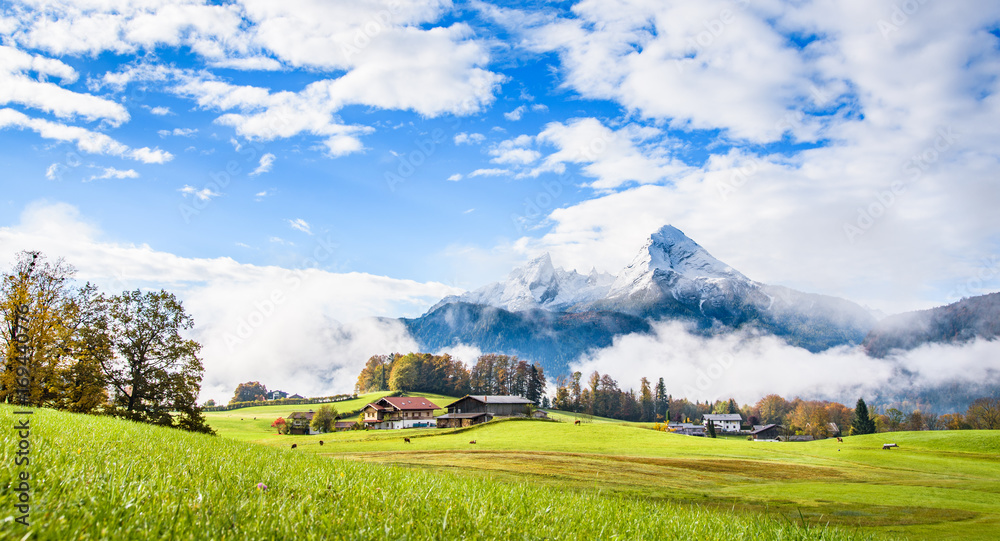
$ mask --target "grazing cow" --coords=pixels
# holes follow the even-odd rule
[[[581,423],[581,421],[579,420],[575,420],[574,425],[580,425]]]
[[[320,446],[324,445],[324,441],[323,440],[319,440],[319,442],[318,442]]]
[[[291,447],[293,449],[297,448],[297,444],[292,444]]]
[[[885,450],[889,450],[895,447],[898,447],[898,445],[894,443],[885,443],[887,444],[883,444],[882,449]]]
[[[407,443],[411,443],[410,438],[406,437],[404,437],[404,442]]]
[[[843,441],[844,440],[840,437],[836,437],[837,441],[842,443]]]
[[[476,440],[472,440],[468,443],[472,444],[476,444]]]

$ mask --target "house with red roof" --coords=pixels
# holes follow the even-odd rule
[[[362,421],[367,428],[382,429],[391,429],[414,428],[436,427],[436,422],[432,413],[439,407],[423,397],[383,397],[376,401],[368,404],[362,409]]]

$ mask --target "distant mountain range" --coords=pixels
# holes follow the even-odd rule
[[[564,373],[569,363],[589,349],[608,347],[616,335],[650,332],[650,321],[677,320],[689,323],[693,332],[709,335],[748,328],[775,335],[792,344],[815,352],[846,344],[860,344],[877,321],[868,310],[850,301],[756,282],[716,258],[676,228],[668,225],[650,235],[631,263],[616,275],[592,271],[586,275],[554,267],[548,253],[511,272],[506,279],[460,295],[445,297],[420,318],[402,320],[416,340],[427,350],[436,350],[460,343],[477,346],[484,351],[512,354],[540,362],[550,373]]]

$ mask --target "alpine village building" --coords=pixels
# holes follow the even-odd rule
[[[368,404],[362,409],[363,422],[366,428],[384,429],[420,428],[436,426],[433,411],[439,407],[423,397],[383,397],[376,401]]]
[[[514,396],[468,395],[446,406],[449,413],[437,417],[437,428],[450,428],[465,427],[486,422],[497,416],[529,416],[532,402],[522,397]]]

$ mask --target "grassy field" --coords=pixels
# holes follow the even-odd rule
[[[605,493],[565,491],[522,480],[495,479],[381,465],[324,456],[317,437],[284,437],[284,441],[298,441],[299,448],[262,446],[226,437],[213,437],[112,419],[36,409],[31,417],[30,464],[21,468],[13,463],[18,443],[12,407],[0,404],[0,420],[7,429],[0,432],[0,501],[0,540],[289,539],[771,539],[867,539],[867,534],[834,528],[812,527],[775,517],[747,516],[707,508]],[[560,423],[523,421],[464,432],[418,438],[414,445],[448,445],[473,434],[487,445],[496,445],[503,430],[559,427]],[[396,435],[360,439],[361,433],[333,433],[329,447],[372,446],[388,449],[401,439]],[[30,473],[30,527],[15,523],[16,478],[22,471]]]
[[[569,423],[519,420],[495,422],[462,431],[428,430],[347,432],[319,436],[275,437],[261,443],[284,446],[294,441],[303,453],[382,464],[394,464],[475,478],[531,483],[586,494],[613,495],[638,501],[692,504],[758,516],[762,513],[817,525],[828,524],[914,539],[996,539],[1000,528],[1000,431],[890,433],[804,443],[749,442],[744,439],[709,439],[672,435],[622,423],[585,423],[578,426]],[[881,444],[892,440],[900,448],[883,452]]]

